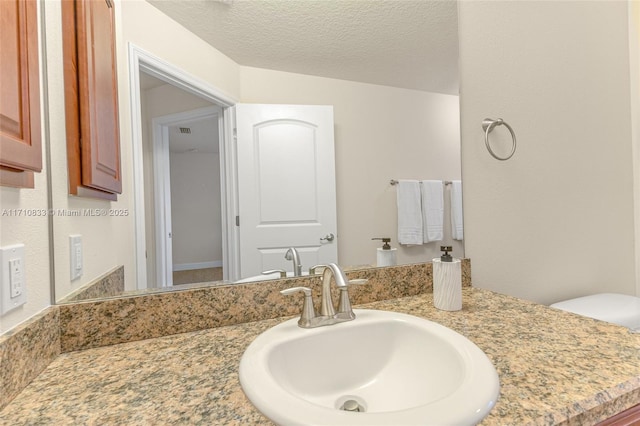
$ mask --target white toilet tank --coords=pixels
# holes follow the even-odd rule
[[[628,295],[609,293],[602,293],[563,301],[549,305],[551,307],[608,322],[624,326],[634,331],[640,332],[640,298]]]

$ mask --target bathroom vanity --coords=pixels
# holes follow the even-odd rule
[[[432,292],[365,304],[357,307],[406,313],[434,321],[461,333],[482,349],[494,364],[500,378],[500,394],[497,404],[481,425],[552,425],[557,424],[590,425],[603,421],[640,403],[640,334],[633,334],[624,328],[484,290],[466,287],[463,291],[463,309],[454,313],[434,309]],[[239,384],[238,369],[240,358],[247,347],[259,334],[291,316],[161,337],[61,354],[0,413],[0,424],[133,424],[267,425],[272,423],[259,413],[246,398]]]

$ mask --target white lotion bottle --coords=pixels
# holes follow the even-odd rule
[[[383,248],[377,248],[377,266],[380,267],[393,266],[397,265],[397,248],[391,248],[389,242],[392,240],[389,238],[372,238],[372,240],[383,240]]]
[[[441,246],[441,250],[445,252],[441,257],[432,260],[433,272],[433,288],[434,306],[438,309],[448,311],[456,311],[462,309],[461,261],[458,259],[454,259],[447,253],[453,249],[449,246]]]

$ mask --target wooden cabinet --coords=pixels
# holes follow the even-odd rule
[[[33,173],[42,171],[42,153],[38,48],[37,5],[35,0],[0,0],[0,50],[2,57],[0,64],[0,185],[33,188],[34,184]]]
[[[640,404],[639,404],[624,411],[602,422],[598,423],[598,426],[635,426],[640,425]]]
[[[65,88],[65,102],[69,183],[70,194],[116,200],[116,194],[122,192],[120,158],[114,17],[114,3],[110,0],[64,0],[62,5]]]

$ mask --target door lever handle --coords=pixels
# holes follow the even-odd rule
[[[333,233],[330,233],[325,236],[326,237],[322,237],[321,236],[320,241],[326,241],[331,242],[333,241],[335,237]]]

